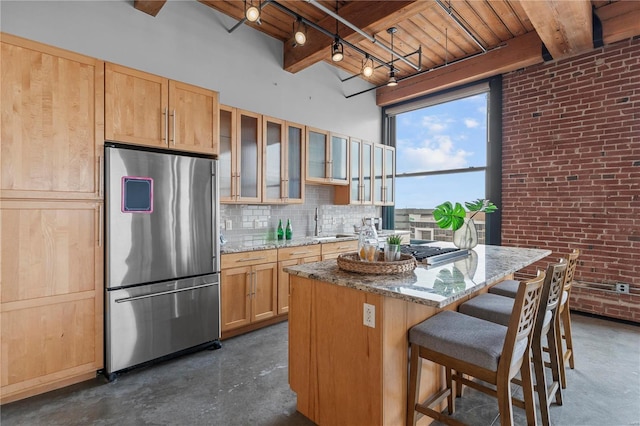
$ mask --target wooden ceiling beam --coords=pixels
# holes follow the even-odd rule
[[[167,0],[134,0],[134,8],[155,17],[165,4]]]
[[[592,6],[589,0],[560,1],[554,0],[520,0],[519,2],[552,57],[556,60],[584,52],[593,48]]]
[[[381,21],[388,20],[390,15],[394,15],[398,13],[403,13],[403,9],[419,2],[412,0],[410,1],[356,1],[348,3],[338,11],[339,15],[360,29],[365,30],[369,27],[379,25]],[[313,30],[309,29],[307,41],[304,46],[294,46],[293,42],[286,42],[284,48],[283,68],[287,71],[295,73],[329,57],[329,49],[333,41],[325,35]],[[340,22],[339,27],[341,37],[354,45],[365,38]],[[316,24],[321,27],[333,32],[335,28],[335,19],[327,15]]]
[[[402,81],[394,88],[382,87],[376,92],[378,106],[385,106],[400,102],[497,75],[513,71],[543,62],[541,55],[541,41],[536,32],[531,32],[510,40],[506,46],[479,56],[445,66]],[[620,1],[597,9],[596,13],[602,22],[604,42],[608,44],[638,36],[640,35],[640,2],[630,1]]]

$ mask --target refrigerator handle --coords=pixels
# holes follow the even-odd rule
[[[115,302],[117,303],[121,303],[148,298],[164,295],[171,294],[203,288],[218,285],[217,281],[216,283],[209,283],[175,290],[171,290],[149,294],[140,296],[136,296],[124,298],[116,299]]]

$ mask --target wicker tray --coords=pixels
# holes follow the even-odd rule
[[[338,267],[343,270],[354,272],[370,274],[396,274],[414,271],[416,264],[416,260],[412,255],[406,254],[401,254],[400,260],[391,262],[384,262],[384,253],[379,253],[377,262],[371,262],[361,261],[357,253],[346,253],[338,256],[337,261]]]

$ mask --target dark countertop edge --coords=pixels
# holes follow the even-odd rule
[[[296,270],[294,266],[284,268],[283,270],[289,274],[337,285],[343,287],[351,288],[369,293],[390,297],[406,301],[425,305],[437,308],[443,308],[458,300],[483,288],[503,278],[552,254],[552,250],[525,248],[528,250],[535,250],[539,252],[538,256],[533,256],[529,262],[523,264],[515,265],[488,278],[485,281],[467,289],[463,292],[448,297],[440,301],[432,300],[404,294],[392,291],[379,287],[373,287],[369,285],[357,283],[347,283],[344,279],[321,276]],[[349,273],[356,277],[361,274],[342,271],[340,273]],[[335,260],[328,260],[322,262],[335,262]],[[507,247],[510,248],[519,248],[517,247]]]

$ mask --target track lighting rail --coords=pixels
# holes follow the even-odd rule
[[[407,59],[401,54],[390,48],[370,34],[368,34],[358,27],[348,21],[330,9],[327,8],[315,0],[307,0],[307,2],[350,28],[370,41],[398,58],[419,72],[422,67],[413,63]]]
[[[465,26],[457,17],[457,16],[453,14],[453,9],[443,4],[441,0],[434,0],[443,10],[446,14],[450,16],[459,27],[464,31],[466,35],[470,37],[485,54],[487,50],[480,42]]]
[[[232,28],[228,30],[228,34],[233,32],[244,23],[248,20],[246,16],[243,16],[243,18],[235,24]],[[260,11],[266,6],[274,0],[264,0],[260,5],[259,7]]]

